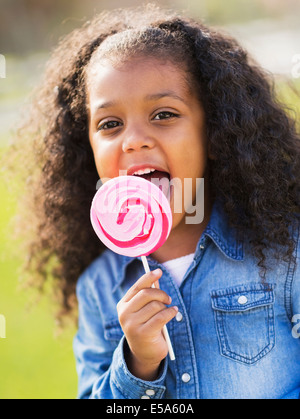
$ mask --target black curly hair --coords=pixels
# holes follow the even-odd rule
[[[90,225],[89,212],[98,177],[89,140],[85,87],[85,69],[103,41],[115,34],[121,34],[117,47],[107,47],[107,54],[116,59],[126,59],[135,54],[145,54],[169,60],[186,69],[189,80],[198,93],[206,115],[206,127],[210,153],[214,157],[209,162],[213,194],[222,200],[230,223],[237,228],[241,235],[249,238],[263,278],[267,271],[268,250],[272,250],[278,260],[289,261],[292,257],[295,245],[289,229],[299,215],[300,142],[295,123],[276,98],[270,77],[254,62],[235,40],[192,19],[152,6],[131,10],[120,10],[102,13],[61,41],[47,65],[44,81],[37,90],[31,113],[21,132],[27,141],[25,146],[35,154],[28,188],[33,206],[28,213],[38,221],[28,220],[26,224],[34,228],[29,245],[29,268],[35,283],[42,287],[47,279],[52,278],[55,290],[60,291],[60,304],[66,314],[76,305],[75,286],[79,275],[106,248],[99,241]]]

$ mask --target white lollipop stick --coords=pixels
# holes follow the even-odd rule
[[[166,324],[163,327],[163,334],[167,344],[170,358],[172,361],[175,360],[175,356],[171,341],[169,335]],[[141,257],[146,274],[150,272],[150,270],[149,266],[146,256],[141,256]],[[154,284],[152,284],[152,288],[156,288]]]

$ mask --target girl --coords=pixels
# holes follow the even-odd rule
[[[50,62],[29,123],[38,161],[38,169],[29,184],[34,194],[33,203],[40,220],[30,254],[31,267],[45,277],[52,275],[62,292],[62,306],[67,312],[73,308],[76,283],[79,306],[79,329],[74,341],[80,398],[240,398],[300,398],[300,343],[297,322],[300,311],[300,268],[296,258],[299,247],[299,183],[300,163],[299,138],[294,123],[276,100],[267,76],[248,56],[236,41],[193,20],[151,7],[137,10],[103,13],[61,42]],[[148,258],[151,272],[145,275],[140,258],[123,257],[103,247],[90,226],[89,212],[98,179],[118,177],[121,171],[129,175],[141,175],[150,180],[155,177],[179,180],[205,178],[204,219],[198,224],[186,224],[185,212],[173,213],[172,231],[166,243]],[[177,359],[170,361],[167,355],[167,346],[161,331],[166,323]],[[150,286],[159,279],[161,289],[154,289]],[[195,187],[189,202],[195,202]]]

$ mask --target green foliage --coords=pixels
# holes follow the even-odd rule
[[[300,134],[300,78],[286,81],[288,80],[282,80],[277,82],[276,87],[276,91],[279,101],[285,105],[287,113],[296,121],[297,131]]]

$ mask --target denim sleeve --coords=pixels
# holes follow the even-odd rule
[[[78,398],[82,399],[86,398],[97,399],[138,399],[143,397],[147,398],[158,399],[163,398],[165,390],[164,384],[167,368],[167,358],[163,363],[160,375],[158,379],[150,382],[142,380],[133,376],[128,369],[124,357],[124,348],[125,338],[123,337],[117,346],[112,342],[105,339],[101,313],[94,298],[88,286],[88,282],[82,276],[77,285],[77,295],[79,306],[79,324],[78,331],[74,339],[73,345],[79,382],[78,387]]]
[[[292,318],[293,334],[293,338],[298,340],[299,345],[299,363],[300,361],[300,250],[299,229],[297,238],[298,240],[296,248],[296,262],[297,260],[296,268],[294,273],[292,291],[292,312],[293,316]],[[299,387],[285,397],[287,399],[300,399],[300,387]]]
[[[292,294],[293,308],[293,313],[297,318],[297,320],[300,320],[300,268],[300,238],[298,234],[298,241],[297,248],[296,261],[297,265],[296,266],[295,275],[293,283],[293,290]]]

